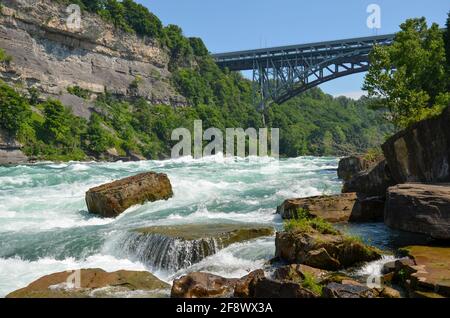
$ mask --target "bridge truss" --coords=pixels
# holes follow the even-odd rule
[[[344,76],[367,71],[369,67],[369,54],[375,45],[389,45],[393,42],[394,34],[386,35],[324,42],[263,49],[217,54],[213,55],[219,66],[228,68],[233,71],[253,71],[253,88],[255,104],[262,110],[273,102],[280,104],[305,91],[328,81]]]

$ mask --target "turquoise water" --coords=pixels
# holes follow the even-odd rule
[[[25,286],[34,280],[49,273],[80,268],[102,268],[108,271],[123,269],[134,270],[149,270],[167,282],[188,271],[204,270],[228,277],[236,277],[244,275],[251,270],[259,268],[274,255],[274,238],[270,237],[233,245],[191,267],[175,272],[147,266],[123,251],[120,242],[129,230],[148,226],[186,223],[239,222],[271,224],[280,227],[283,221],[275,213],[276,207],[287,198],[302,197],[340,192],[341,182],[336,178],[337,158],[302,157],[277,161],[271,158],[238,159],[217,156],[198,160],[184,158],[177,160],[122,163],[84,163],[44,164],[10,167],[0,167],[0,298],[12,291]],[[175,196],[167,201],[161,201],[133,207],[115,219],[105,219],[88,214],[84,200],[84,193],[90,188],[120,178],[146,171],[164,172],[170,177]],[[352,229],[371,236],[381,247],[387,241],[385,237],[392,234],[381,225],[365,225]]]

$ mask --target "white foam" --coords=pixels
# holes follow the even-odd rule
[[[4,297],[9,293],[18,289],[25,287],[30,283],[43,276],[54,273],[59,272],[80,269],[99,268],[109,272],[120,270],[129,270],[142,271],[146,270],[142,264],[124,259],[118,259],[109,255],[99,255],[91,256],[84,260],[78,261],[73,258],[69,258],[62,260],[58,260],[51,258],[44,258],[34,261],[28,261],[18,258],[0,259],[0,297]]]

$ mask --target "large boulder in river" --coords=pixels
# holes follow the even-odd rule
[[[339,232],[331,233],[320,233],[316,231],[305,231],[301,229],[296,229],[277,233],[275,242],[276,246],[276,257],[289,263],[304,264],[316,268],[327,270],[337,270],[353,266],[363,262],[373,261],[381,258],[379,251],[366,245],[357,239],[343,235]]]
[[[277,207],[277,212],[284,219],[294,219],[298,218],[300,212],[307,211],[312,217],[316,217],[332,223],[347,222],[366,222],[383,220],[384,210],[384,197],[369,197],[359,196],[355,193],[345,193],[337,195],[309,197],[305,198],[289,199],[285,200],[281,205]]]
[[[128,257],[136,258],[148,265],[175,271],[189,266],[200,261],[205,258],[232,244],[246,241],[266,236],[271,236],[275,233],[273,227],[257,224],[247,224],[225,223],[216,224],[207,223],[203,224],[187,224],[160,226],[154,226],[135,230],[129,233],[121,241],[120,249],[126,253]]]
[[[285,200],[281,205],[277,207],[277,213],[280,214],[283,219],[294,219],[298,217],[299,211],[306,211],[311,215],[315,217],[319,217],[329,222],[345,222],[349,221],[357,201],[357,197],[356,193],[348,193],[344,194],[327,196],[320,196]]]
[[[450,182],[450,107],[447,107],[440,116],[419,122],[391,137],[382,147],[392,176],[396,183],[419,182],[427,183],[444,182]]]
[[[389,188],[385,209],[385,223],[390,227],[406,231],[425,234],[437,239],[450,239],[450,184],[402,184]]]
[[[170,182],[166,174],[160,174],[153,172],[148,172],[109,183],[90,189],[86,194],[86,201],[89,212],[100,215],[104,217],[115,217],[117,216],[133,205],[142,204],[149,201],[166,200],[173,196],[172,187]]]
[[[148,272],[124,271],[125,270],[109,273],[99,269],[84,269],[77,271],[68,271],[51,274],[38,279],[26,287],[13,292],[6,296],[8,298],[104,298],[141,297],[150,298],[167,297],[169,293],[170,285],[160,280]]]

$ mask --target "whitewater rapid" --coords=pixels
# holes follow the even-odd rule
[[[341,183],[336,177],[337,158],[302,157],[277,161],[272,158],[225,158],[219,155],[202,159],[183,158],[175,160],[107,163],[46,163],[8,167],[0,167],[0,298],[42,276],[56,272],[81,268],[101,268],[108,271],[123,270],[148,270],[167,282],[186,272],[202,270],[228,277],[240,277],[252,270],[259,268],[274,255],[274,237],[269,237],[232,245],[188,268],[173,272],[160,268],[152,268],[127,254],[121,249],[120,238],[131,230],[148,226],[193,223],[217,223],[226,222],[271,224],[278,228],[282,227],[282,220],[275,213],[276,207],[288,198],[340,193]],[[87,213],[84,197],[86,191],[91,187],[146,171],[166,172],[173,186],[174,197],[167,201],[155,202],[133,207],[115,219],[101,218]],[[379,237],[379,228],[375,226],[372,233],[375,238]]]

